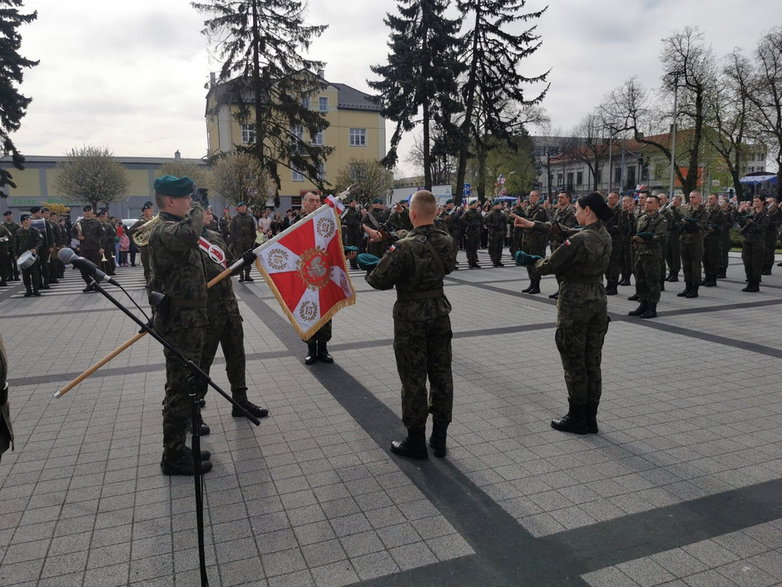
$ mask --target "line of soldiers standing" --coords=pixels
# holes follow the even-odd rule
[[[68,244],[68,233],[64,220],[60,220],[57,214],[45,207],[31,206],[29,214],[20,215],[20,225],[13,222],[13,213],[9,211],[4,212],[4,220],[0,228],[0,286],[7,286],[9,281],[19,281],[20,274],[26,288],[25,297],[40,296],[40,290],[49,290],[64,274],[64,266],[57,257],[58,250]],[[17,263],[17,258],[29,251],[35,259],[32,263],[20,268]]]
[[[74,224],[71,230],[71,236],[79,241],[79,253],[98,267],[108,275],[115,275],[116,263],[113,254],[116,231],[109,218],[107,209],[101,209],[96,218],[92,205],[85,205],[83,209],[83,217]],[[82,292],[87,293],[95,291],[90,277],[83,275],[83,279],[87,285]]]

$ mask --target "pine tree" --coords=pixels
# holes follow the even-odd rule
[[[310,138],[328,127],[328,121],[319,113],[308,108],[308,97],[326,87],[324,81],[312,72],[323,68],[322,62],[307,59],[300,55],[325,30],[326,26],[309,26],[304,24],[306,2],[295,0],[209,0],[205,2],[191,2],[192,7],[208,16],[203,32],[214,43],[217,54],[223,61],[217,82],[228,83],[231,101],[239,105],[238,118],[242,123],[254,122],[255,141],[247,148],[259,161],[264,171],[275,185],[275,202],[281,185],[279,167],[297,170],[313,182],[322,186],[321,167],[332,148],[311,144]]]
[[[24,167],[24,158],[18,151],[10,137],[11,133],[19,129],[21,122],[32,99],[20,94],[16,86],[23,82],[23,69],[33,67],[39,63],[25,58],[18,53],[21,45],[21,37],[17,29],[21,25],[34,21],[37,17],[37,12],[26,14],[19,14],[19,8],[22,4],[22,0],[0,0],[0,143],[4,152],[11,155],[13,166],[21,171]],[[12,176],[6,169],[0,169],[0,188],[7,185],[15,189],[16,185],[12,180]]]
[[[461,89],[464,111],[464,116],[460,127],[459,158],[456,182],[456,198],[460,198],[471,147],[475,149],[478,160],[486,159],[487,137],[503,140],[510,146],[514,144],[513,137],[520,134],[524,121],[523,108],[539,104],[543,99],[549,86],[532,99],[525,98],[524,86],[547,81],[548,72],[532,77],[523,76],[519,70],[520,62],[535,52],[541,45],[534,26],[518,34],[506,31],[517,23],[539,18],[546,9],[535,12],[521,13],[527,0],[457,0],[457,6],[464,18],[472,20],[472,28],[466,31],[463,40],[465,51],[463,57],[468,75]]]
[[[397,161],[397,148],[403,132],[412,130],[416,125],[416,117],[420,108],[422,112],[424,184],[428,190],[432,187],[431,158],[432,140],[430,136],[431,129],[436,126],[442,130],[448,143],[456,133],[452,117],[460,110],[457,80],[464,68],[458,60],[459,42],[457,35],[461,24],[459,19],[447,19],[444,14],[450,0],[398,0],[399,17],[388,13],[384,21],[391,30],[387,65],[371,66],[372,71],[380,77],[380,81],[369,81],[369,86],[381,93],[384,101],[382,115],[397,123],[391,139],[389,151],[382,163],[391,168]]]

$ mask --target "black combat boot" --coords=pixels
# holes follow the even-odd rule
[[[678,272],[671,272],[671,273],[668,279],[669,282],[678,282],[679,280],[678,276]]]
[[[577,434],[588,434],[586,418],[586,405],[579,405],[569,401],[569,410],[567,414],[560,418],[551,421],[551,426],[558,431],[569,432]]]
[[[618,285],[618,281],[613,280],[609,280],[607,283],[606,290],[606,295],[617,295],[618,293],[617,287]]]
[[[540,285],[540,279],[537,279],[532,281],[532,286],[527,292],[527,293],[532,294],[537,294],[541,292],[539,285]]]
[[[305,358],[305,365],[311,365],[317,361],[318,357],[318,352],[317,345],[316,341],[312,340],[307,342],[308,348],[308,354]]]
[[[522,293],[529,293],[532,288],[533,288],[534,280],[530,280],[530,283],[527,288],[526,288],[522,290],[521,289]]]
[[[247,397],[241,398],[234,397],[233,400],[253,416],[259,418],[267,417],[269,413],[268,409],[261,408],[245,398]],[[232,417],[246,417],[245,413],[235,406],[232,406]]]
[[[640,299],[637,292],[627,298],[629,302],[630,301],[639,301]]]
[[[715,287],[717,286],[716,275],[712,276],[710,276],[705,279],[702,283],[701,285],[705,287]]]
[[[692,286],[691,282],[687,281],[685,282],[686,286],[685,289],[681,292],[677,294],[677,297],[686,297],[692,288]]]
[[[434,419],[433,424],[432,433],[429,439],[429,445],[434,451],[435,457],[440,458],[445,457],[447,453],[446,445],[447,429],[449,425],[448,421]]]
[[[195,466],[193,460],[192,451],[186,447],[183,450],[175,452],[164,449],[164,451],[160,466],[164,475],[187,475],[191,476],[195,474]],[[201,473],[206,473],[210,471],[212,467],[212,463],[208,460],[203,460],[203,454],[209,451],[202,451],[202,456],[200,465]]]
[[[557,300],[559,296],[559,290],[558,290],[552,294],[548,295],[549,299]]]
[[[624,276],[618,285],[623,286],[627,286],[631,285],[630,279],[629,276]]]
[[[641,301],[640,305],[634,310],[628,312],[629,317],[630,316],[642,316],[644,312],[646,312],[648,304],[647,302],[643,301]]]
[[[647,302],[646,307],[640,317],[645,319],[652,318],[656,318],[657,316],[656,307],[657,303],[653,302]]]
[[[29,287],[27,287],[25,292],[24,297],[32,297],[33,295],[32,289]]]
[[[317,342],[317,355],[319,360],[325,363],[330,364],[334,362],[333,358],[328,351],[326,342]]]
[[[586,423],[587,433],[592,434],[597,434],[599,430],[598,431],[598,426],[596,416],[598,409],[598,404],[587,404],[585,413],[586,417]]]
[[[0,287],[7,287],[8,285],[7,281],[6,280],[4,276],[1,280],[0,278]]]
[[[750,292],[752,293],[759,292],[759,286],[758,282],[750,281],[746,287],[741,290],[743,292]]]
[[[686,298],[697,298],[698,296],[699,284],[693,284],[690,290],[683,296]]]
[[[400,456],[423,460],[428,458],[428,452],[426,444],[425,432],[425,428],[409,428],[407,438],[401,441],[392,441],[391,446],[391,451]]]
[[[661,280],[660,283],[660,291],[663,292],[665,291],[665,287],[664,286],[665,280]]]
[[[716,277],[719,279],[723,279],[727,278],[726,273],[726,268],[721,268],[718,272]]]

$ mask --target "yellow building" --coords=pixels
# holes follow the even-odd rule
[[[380,114],[381,106],[377,98],[341,83],[326,82],[321,71],[317,73],[326,85],[324,89],[312,95],[305,102],[310,109],[323,113],[330,126],[314,137],[307,137],[315,144],[334,148],[321,172],[326,182],[333,184],[338,172],[350,159],[379,160],[386,155],[385,120]],[[248,146],[254,142],[254,125],[250,123],[244,124],[237,120],[238,106],[232,96],[232,89],[236,84],[233,80],[224,84],[211,83],[207,96],[206,120],[209,157],[234,150],[238,146]],[[298,205],[298,197],[315,186],[295,170],[280,168],[282,208],[287,204]],[[252,120],[254,115],[251,109],[248,119]],[[294,133],[298,133],[297,129],[290,129]]]

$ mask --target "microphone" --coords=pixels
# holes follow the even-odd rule
[[[113,285],[120,287],[119,283],[102,271],[93,263],[87,259],[76,255],[72,249],[66,247],[59,250],[58,257],[62,263],[67,264],[71,263],[81,271],[82,275],[93,277],[97,281],[105,281]]]

